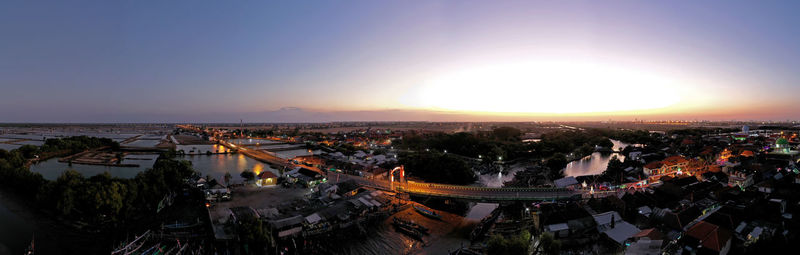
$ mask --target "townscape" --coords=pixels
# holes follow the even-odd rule
[[[88,248],[96,252],[116,254],[258,254],[369,254],[377,250],[396,250],[400,253],[500,254],[619,253],[633,254],[692,253],[737,254],[786,249],[798,236],[795,215],[800,205],[795,193],[800,186],[797,123],[643,123],[626,122],[542,123],[338,123],[267,125],[205,124],[156,125],[11,125],[2,128],[3,153],[3,191],[30,190],[10,197],[30,210],[38,225],[57,224],[56,228],[38,226],[12,230],[32,233],[30,240],[43,250],[81,251]],[[574,166],[597,160],[601,161],[601,169],[578,169]],[[135,183],[150,178],[164,178],[161,187]],[[210,167],[202,164],[220,164],[229,169],[200,170]],[[73,234],[76,241],[59,236],[65,231]],[[41,224],[37,217],[58,218]],[[92,237],[94,245],[77,240]],[[98,166],[106,170],[93,177]]]
[[[213,0],[61,1],[0,0],[0,255],[36,254],[165,255],[606,255],[797,254],[793,245],[800,242],[800,31],[800,1],[691,1],[395,0],[217,1]]]

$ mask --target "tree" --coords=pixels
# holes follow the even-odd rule
[[[519,136],[521,135],[521,131],[518,129],[511,127],[500,127],[498,128],[497,128],[492,131],[492,135],[498,140],[505,141],[509,141],[518,140]]]
[[[84,181],[83,176],[78,172],[74,170],[67,170],[56,180],[54,193],[55,197],[55,208],[64,215],[69,215],[76,206],[76,201],[79,197],[79,191]]]
[[[487,243],[487,253],[491,255],[498,254],[527,254],[530,244],[530,240],[531,234],[526,230],[524,230],[518,234],[514,236],[506,237],[496,234],[490,237]]]
[[[420,178],[426,181],[430,182],[465,185],[473,183],[477,178],[471,168],[461,159],[448,154],[440,154],[419,152],[421,153],[406,154],[402,154],[400,160],[400,164],[404,165],[409,174]]]
[[[615,183],[621,179],[624,173],[623,163],[622,163],[615,154],[609,161],[606,170],[602,173],[602,177],[607,180],[611,181]]]
[[[119,152],[115,154],[116,162],[117,165],[121,164],[124,158],[124,157],[123,153]]]
[[[223,178],[224,178],[225,183],[226,185],[230,185],[230,181],[232,178],[231,174],[228,172],[226,172]]]
[[[549,232],[545,232],[540,235],[539,239],[539,247],[543,252],[543,253],[551,255],[556,255],[560,253],[561,243],[559,240],[554,240],[554,236],[550,233]]]
[[[25,158],[32,158],[38,153],[39,149],[37,146],[29,145],[23,145],[17,149],[22,155]]]
[[[558,179],[563,177],[562,169],[565,168],[568,162],[566,156],[561,153],[555,153],[551,158],[546,161],[546,165],[550,170],[549,177],[552,179]]]
[[[248,181],[251,181],[255,179],[255,173],[251,171],[247,170],[244,170],[240,175],[240,176]]]

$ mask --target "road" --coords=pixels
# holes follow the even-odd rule
[[[238,152],[257,160],[263,162],[277,165],[283,167],[292,167],[288,160],[276,156],[263,151],[254,149],[248,148],[244,146],[239,146],[222,140],[218,143],[233,150],[238,150]]]
[[[399,183],[397,182],[392,185],[387,181],[383,180],[369,179],[361,177],[337,173],[328,173],[328,180],[333,183],[343,182],[348,180],[352,180],[359,184],[366,186],[387,190],[393,190],[416,195],[461,199],[475,201],[495,202],[506,201],[541,201],[565,199],[578,195],[586,197],[590,191],[582,190],[574,190],[551,188],[497,188],[466,186],[439,184],[411,182]],[[605,196],[607,192],[595,195],[599,196]]]
[[[486,202],[517,201],[543,201],[567,199],[578,195],[584,199],[592,196],[601,197],[615,193],[606,191],[592,193],[588,190],[573,190],[558,188],[498,188],[452,185],[429,183],[420,183],[411,181],[390,183],[388,180],[368,179],[358,176],[329,172],[326,178],[331,182],[335,183],[352,180],[359,184],[379,189],[403,192],[415,195],[449,198]],[[288,160],[277,157],[266,152],[232,144],[226,141],[220,141],[221,144],[232,149],[237,149],[241,153],[260,161],[290,168],[294,166]]]

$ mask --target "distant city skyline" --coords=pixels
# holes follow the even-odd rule
[[[660,120],[800,120],[800,78],[795,71],[800,64],[800,17],[794,14],[800,4],[791,0],[765,3],[702,1],[669,2],[605,1],[548,2],[530,1],[430,1],[422,2],[384,1],[317,1],[311,3],[228,3],[212,1],[60,2],[5,1],[0,6],[0,122],[239,122],[416,121]]]

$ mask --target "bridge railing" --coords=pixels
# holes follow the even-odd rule
[[[508,193],[497,194],[489,193],[480,193],[472,195],[473,194],[462,193],[442,192],[420,189],[410,189],[403,187],[396,187],[398,191],[429,196],[466,199],[475,200],[507,201],[522,200],[548,200],[570,198],[577,194],[558,192],[553,192],[549,194],[545,193],[541,194],[533,195],[529,193],[519,193],[512,195]]]
[[[448,184],[428,183],[419,183],[411,181],[408,181],[408,186],[415,186],[425,188],[436,188],[441,189],[462,190],[485,191],[500,191],[523,192],[553,192],[570,191],[569,189],[563,188],[529,188],[507,187],[478,187],[472,186],[452,185]],[[398,184],[401,186],[406,184]]]

